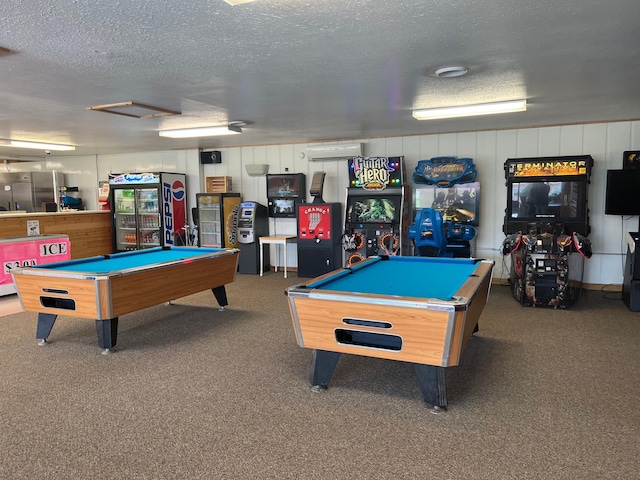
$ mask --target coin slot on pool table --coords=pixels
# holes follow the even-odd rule
[[[392,328],[392,324],[388,322],[372,320],[368,320],[348,318],[344,318],[342,322],[348,325],[364,326],[374,328],[379,328],[388,329]]]
[[[42,291],[46,293],[63,294],[67,294],[69,293],[68,290],[61,289],[47,288],[43,288]]]
[[[335,329],[335,336],[336,340],[339,344],[348,345],[361,346],[365,347],[376,348],[385,350],[400,351],[402,347],[402,338],[397,335],[386,334],[344,329]]]
[[[76,305],[75,300],[67,298],[61,298],[45,296],[40,296],[40,302],[43,307],[50,308],[54,308],[68,310],[76,310]]]

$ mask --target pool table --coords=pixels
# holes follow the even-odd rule
[[[414,363],[423,398],[435,411],[446,409],[448,403],[444,368],[458,365],[470,338],[477,329],[478,321],[488,298],[494,261],[465,258],[380,256],[366,259],[348,268],[339,269],[301,284],[290,287],[286,290],[297,342],[300,347],[313,349],[311,383],[315,389],[326,389],[342,353],[353,354]]]
[[[105,354],[116,345],[118,318],[123,315],[211,288],[222,310],[227,304],[225,285],[234,281],[237,270],[239,249],[180,247],[159,247],[147,249],[15,269],[13,273],[20,300],[25,311],[38,312],[37,336],[41,345],[45,344],[58,315],[95,319],[99,345]]]

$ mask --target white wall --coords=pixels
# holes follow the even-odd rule
[[[480,224],[473,248],[473,256],[496,260],[496,277],[508,278],[508,259],[503,259],[500,250],[504,236],[502,231],[507,195],[503,166],[507,158],[590,154],[594,159],[589,196],[590,219],[592,228],[590,236],[594,255],[585,265],[584,283],[621,285],[626,251],[625,233],[638,230],[638,217],[624,218],[604,215],[604,195],[607,169],[622,168],[623,151],[640,149],[640,121],[536,128],[352,140],[365,143],[365,156],[404,156],[409,179],[419,160],[440,156],[472,157],[476,165],[480,184]],[[306,153],[306,143],[268,146],[221,148],[222,164],[200,165],[197,150],[158,152],[61,159],[57,161],[58,168],[81,187],[93,191],[93,202],[82,192],[83,199],[89,208],[97,208],[97,182],[106,179],[109,172],[139,171],[187,172],[188,208],[195,206],[195,194],[204,191],[204,178],[208,176],[232,176],[233,190],[242,194],[243,200],[267,204],[265,177],[249,177],[243,167],[248,164],[269,164],[269,173],[304,173],[309,184],[315,171],[326,171],[324,201],[344,203],[348,180],[346,161],[311,162],[301,153]],[[270,233],[296,235],[296,219],[270,219]],[[288,253],[288,265],[297,266],[297,251],[292,247]]]

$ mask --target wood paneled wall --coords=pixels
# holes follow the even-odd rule
[[[27,222],[31,220],[38,220],[40,234],[67,234],[71,245],[71,258],[76,259],[113,253],[112,226],[111,211],[79,211],[73,212],[31,213],[17,214],[8,213],[0,215],[0,238],[28,237],[28,229]]]

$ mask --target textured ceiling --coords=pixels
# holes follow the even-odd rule
[[[640,2],[636,0],[538,0],[534,2],[513,0],[262,0],[233,7],[221,0],[27,0],[5,0],[0,11],[0,45],[14,53],[0,55],[0,138],[77,145],[74,155],[304,142],[634,119],[640,118]],[[528,98],[528,112],[461,119],[418,121],[411,116],[411,109]],[[242,135],[193,139],[160,138],[157,130],[223,124],[233,119],[249,122]],[[133,101],[181,112],[179,116],[138,119],[87,110],[88,106]],[[466,77],[451,79],[435,78],[435,68],[460,63],[471,69]],[[42,151],[0,147],[0,158],[42,156]]]

